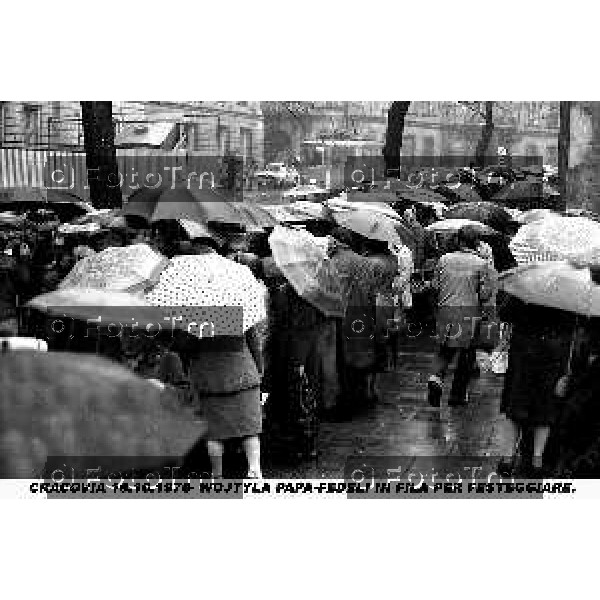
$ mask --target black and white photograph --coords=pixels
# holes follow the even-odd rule
[[[141,526],[140,553],[150,550],[150,527],[180,541],[185,572],[194,568],[191,540],[208,550],[203,577],[269,587],[281,597],[271,573],[309,575],[299,562],[318,546],[310,561],[357,579],[362,559],[375,532],[396,542],[368,568],[393,568],[395,547],[415,544],[428,570],[474,550],[500,576],[518,572],[530,584],[553,563],[511,567],[537,558],[538,550],[558,552],[549,541],[556,529],[566,534],[590,527],[587,520],[565,529],[557,517],[579,512],[600,495],[600,103],[593,88],[592,23],[578,21],[581,50],[567,36],[566,7],[496,5],[478,15],[476,5],[436,8],[255,5],[158,9],[162,19],[145,22],[154,8],[123,7],[123,13],[110,3],[74,21],[52,17],[4,40],[6,68],[0,97],[0,495],[20,513],[3,510],[7,523],[30,519],[38,535],[47,526],[47,545],[59,531],[115,535],[111,573],[138,551],[120,543]],[[491,542],[472,533],[452,552],[452,537],[477,527],[509,536],[498,558],[470,545]],[[128,572],[161,568],[159,552],[127,568]],[[18,65],[24,46],[39,37],[40,48]],[[14,555],[24,557],[24,539],[16,536]],[[349,585],[359,596],[369,592],[367,582]],[[345,567],[329,562],[338,552]]]

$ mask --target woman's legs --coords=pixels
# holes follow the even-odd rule
[[[543,454],[550,432],[550,426],[536,426],[533,430],[533,453],[532,462],[534,467],[538,468],[542,468],[542,460]]]
[[[244,438],[243,442],[243,446],[247,459],[249,469],[248,473],[249,477],[258,478],[262,478],[262,474],[260,460],[260,438],[256,435]]]
[[[210,459],[212,471],[212,478],[222,478],[223,474],[223,456],[224,446],[222,441],[216,440],[207,440],[207,448]]]

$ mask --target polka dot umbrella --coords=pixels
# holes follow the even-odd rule
[[[168,307],[175,318],[180,319],[176,326],[198,337],[206,335],[202,327],[205,323],[209,325],[210,335],[238,337],[252,327],[266,320],[266,309],[267,291],[264,285],[254,277],[249,268],[214,253],[209,254],[177,256],[171,259],[169,266],[162,272],[157,285],[145,294],[145,301],[156,307]]]

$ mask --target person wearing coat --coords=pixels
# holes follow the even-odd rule
[[[473,373],[475,342],[479,332],[480,319],[486,310],[486,304],[494,297],[497,285],[497,274],[487,261],[477,254],[477,238],[470,229],[460,229],[456,237],[456,250],[447,253],[440,258],[436,267],[433,286],[437,294],[436,327],[439,346],[428,385],[428,403],[434,407],[439,407],[443,391],[443,380],[450,364],[458,355],[457,366],[450,395],[449,406],[460,406],[468,403],[468,385]]]
[[[586,348],[584,331],[577,326],[577,317],[573,314],[541,306],[529,305],[509,295],[500,313],[501,320],[511,323],[512,328],[508,359],[508,367],[505,376],[500,410],[507,418],[510,428],[511,453],[499,464],[499,473],[509,476],[516,473],[539,474],[542,468],[547,442],[562,414],[565,404],[565,397],[574,386],[568,380],[579,379],[585,368],[589,354]],[[585,402],[584,395],[580,394],[581,403]]]

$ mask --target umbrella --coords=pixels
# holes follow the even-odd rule
[[[480,222],[466,219],[449,218],[434,223],[425,228],[428,230],[438,232],[456,232],[465,227],[472,227],[478,234],[485,235],[498,235],[498,232],[492,228]]]
[[[565,261],[558,262],[540,262],[523,265],[505,272],[499,276],[499,287],[504,291],[528,303],[559,309],[590,317],[600,316],[600,287],[593,282],[590,269],[586,267],[580,267]]]
[[[449,208],[445,215],[447,219],[455,219],[459,218],[482,222],[483,223],[502,233],[509,231],[514,227],[514,222],[510,214],[502,207],[490,202],[467,202],[457,204]]]
[[[419,202],[436,203],[443,202],[443,195],[428,188],[421,187],[413,189],[403,185],[399,190],[396,190],[397,199],[407,201],[413,203]]]
[[[501,205],[506,205],[519,208],[520,207],[535,205],[539,206],[543,201],[544,195],[543,180],[536,178],[529,177],[524,180],[519,181],[515,181],[505,186],[492,197],[492,201]]]
[[[449,185],[445,184],[438,185],[435,189],[436,192],[442,195],[447,199],[456,202],[481,202],[482,198],[473,186],[465,183],[458,184]]]
[[[73,288],[69,289],[61,289],[36,296],[25,305],[30,308],[55,318],[51,326],[52,335],[65,334],[74,325],[74,321],[87,322],[89,328],[120,325],[120,333],[126,332],[129,326],[138,336],[140,331],[146,331],[146,337],[153,338],[165,328],[178,326],[166,312],[158,310],[138,294],[91,289]]]
[[[275,264],[292,286],[298,295],[327,316],[334,317],[344,316],[344,306],[343,283],[341,278],[335,270],[331,261],[327,260],[327,248],[320,240],[304,230],[290,230],[278,226],[269,237],[269,243]]]
[[[327,208],[322,204],[317,202],[303,201],[297,201],[286,206],[286,210],[293,214],[314,220],[329,219]]]
[[[97,224],[102,227],[113,228],[124,228],[126,225],[121,209],[99,209],[77,218],[70,223],[73,225]]]
[[[527,224],[547,218],[556,217],[560,217],[561,215],[549,209],[533,209],[520,214],[517,219],[521,224]]]
[[[225,244],[225,238],[215,232],[206,225],[200,222],[184,219],[180,219],[178,222],[181,227],[190,240],[203,239],[212,239],[216,241],[220,247]]]
[[[415,247],[415,239],[414,235],[398,213],[386,203],[382,202],[350,202],[338,199],[334,199],[327,202],[327,206],[334,212],[345,212],[353,210],[368,211],[381,215],[387,220],[392,220],[396,233],[400,239],[401,243],[413,251]]]
[[[92,256],[85,258],[78,262],[60,284],[59,289],[80,288],[86,288],[101,289],[124,292],[132,292],[141,291],[156,283],[161,272],[168,264],[168,259],[161,255],[145,244],[136,244],[129,246],[108,248]]]
[[[353,198],[351,200],[333,199],[328,201],[327,205],[334,211],[354,210],[358,209],[365,210],[370,210],[387,216],[394,219],[399,219],[400,217],[396,211],[388,204],[384,202],[366,201],[359,201]]]
[[[259,211],[248,211],[239,207],[239,203],[227,200],[223,195],[210,188],[194,189],[188,189],[184,187],[177,187],[173,189],[155,189],[145,188],[141,189],[130,196],[122,211],[125,216],[131,215],[141,217],[150,222],[185,219],[199,221],[204,223],[227,224],[232,224],[255,228]],[[270,217],[263,213],[262,218],[266,221]]]
[[[215,253],[203,255],[193,255],[177,256],[171,259],[169,266],[162,272],[156,286],[145,295],[146,301],[154,306],[161,307],[173,307],[168,310],[181,320],[177,326],[198,337],[203,337],[202,323],[212,324],[211,335],[239,337],[250,328],[266,319],[266,288],[255,278],[250,269]]]
[[[407,229],[400,223],[384,215],[363,209],[334,214],[334,219],[338,225],[354,232],[368,239],[385,242],[399,246],[404,245],[399,233],[398,228]],[[414,245],[414,236],[412,239]]]
[[[98,477],[106,477],[108,473],[145,467],[153,471],[172,461],[177,463],[205,432],[205,425],[195,417],[192,409],[181,406],[174,396],[162,393],[159,388],[117,364],[99,357],[59,352],[6,352],[0,364],[0,384],[3,400],[0,404],[0,443],[1,451],[0,478],[38,478],[44,472],[60,468],[67,483],[74,468],[77,478],[85,478],[85,468],[103,467],[109,469]],[[47,462],[51,456],[58,462],[51,467]],[[164,457],[163,465],[156,465],[157,457]]]
[[[600,224],[584,217],[558,217],[547,218],[530,223],[521,227],[511,242],[511,250],[519,262],[528,262],[534,260],[575,260],[582,262],[594,263],[598,261],[600,253]]]

